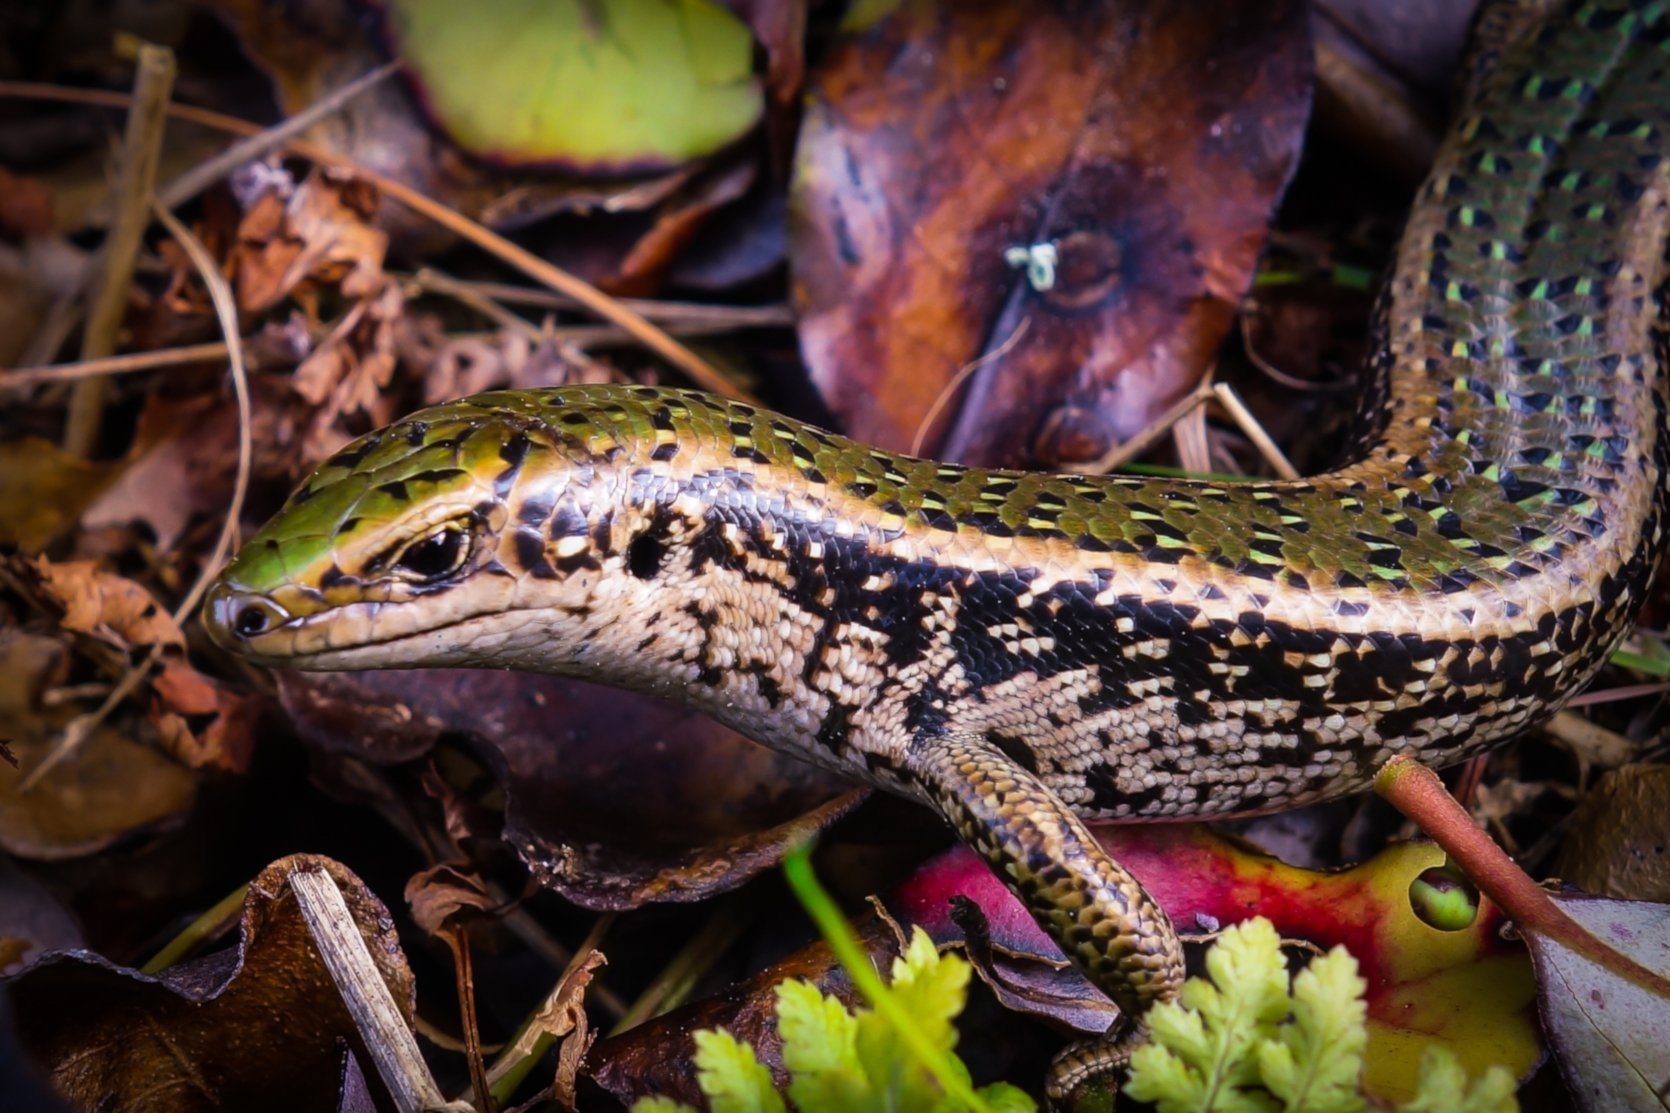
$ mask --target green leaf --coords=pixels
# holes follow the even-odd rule
[[[717,150],[752,129],[764,109],[762,90],[752,72],[754,39],[744,23],[713,0],[480,0],[466,5],[447,0],[387,0],[387,23],[395,48],[420,86],[423,102],[452,139],[471,153],[503,163],[557,164],[577,171],[615,174],[669,168]]]
[[[945,1113],[1037,1113],[1032,1098],[1013,1086],[998,1083],[974,1090],[965,1064],[952,1052],[958,1036],[954,1022],[965,1005],[972,969],[963,958],[940,953],[923,928],[915,928],[902,956],[893,962],[891,986],[884,984],[838,910],[812,876],[803,851],[794,854],[787,869],[791,882],[852,978],[876,1008],[854,1012],[805,981],[785,981],[776,987],[776,1011],[783,1067],[791,1074],[788,1094],[799,1113],[865,1113],[877,1109]],[[714,1113],[778,1113],[786,1107],[753,1049],[723,1031],[704,1030],[695,1033],[698,1082]],[[643,1113],[670,1113],[683,1107],[655,1098],[663,1104],[634,1106]]]
[[[964,1008],[972,969],[967,962],[953,955],[940,956],[935,944],[922,927],[916,926],[903,956],[893,963],[891,990],[930,1046],[947,1054],[954,1048],[957,1038],[954,1021]]]
[[[1148,1024],[1157,1050],[1138,1049],[1133,1055],[1131,1078],[1126,1090],[1134,1097],[1156,1103],[1162,1113],[1182,1113],[1193,1110],[1227,1113],[1265,1113],[1279,1107],[1267,1094],[1250,1088],[1258,1083],[1258,1048],[1262,1040],[1272,1037],[1289,1010],[1286,970],[1276,932],[1267,920],[1255,919],[1226,929],[1206,956],[1209,980],[1194,978],[1186,982],[1178,1002],[1157,1004],[1149,1013]]]
[[[917,1067],[931,1075],[945,1095],[954,1100],[956,1108],[985,1113],[987,1107],[969,1083],[966,1067],[943,1047],[937,1047],[915,1021],[894,992],[882,980],[839,909],[817,881],[811,869],[808,851],[804,846],[790,853],[783,862],[785,877],[853,981],[874,1010],[859,1017],[858,1051],[872,1085],[890,1095],[925,1093],[913,1070],[906,1069],[900,1056],[907,1054]],[[933,1103],[922,1100],[919,1107],[928,1108]]]
[[[1400,1113],[1517,1113],[1519,1107],[1515,1097],[1515,1078],[1504,1066],[1492,1066],[1469,1084],[1464,1069],[1454,1054],[1442,1046],[1435,1045],[1428,1048],[1422,1060],[1418,1090],[1414,1098],[1398,1107]]]
[[[980,1088],[977,1092],[993,1113],[1036,1113],[1037,1105],[1028,1094],[1016,1087],[1004,1082],[996,1082]]]
[[[858,1020],[841,1001],[823,994],[807,981],[795,980],[782,982],[776,989],[778,1028],[783,1041],[781,1062],[792,1073],[788,1094],[797,1109],[857,1113],[875,1106],[875,1095],[862,1068],[857,1051]]]
[[[722,1030],[699,1030],[694,1035],[696,1050],[693,1060],[698,1068],[698,1083],[709,1100],[713,1113],[786,1113],[784,1102],[776,1090],[771,1073],[759,1060],[752,1047],[739,1041],[729,1033]]]
[[[1293,1022],[1278,1029],[1274,1041],[1264,1043],[1259,1050],[1260,1075],[1266,1089],[1282,1101],[1286,1113],[1354,1113],[1365,1105],[1359,1094],[1359,1082],[1367,1040],[1366,982],[1358,975],[1356,960],[1340,945],[1314,961],[1293,980]]]
[[[630,1108],[630,1113],[698,1113],[693,1107],[666,1097],[658,1096],[651,1096],[638,1099]]]
[[[1291,993],[1277,935],[1267,920],[1254,919],[1226,930],[1206,956],[1208,979],[1190,978],[1177,1001],[1154,1006],[1147,1017],[1150,1042],[1134,1049],[1126,1094],[1155,1104],[1161,1113],[1277,1113],[1356,1113],[1366,1106],[1360,1085],[1367,1039],[1366,985],[1352,956],[1342,946],[1313,961],[1293,979]],[[1434,1045],[1423,1060],[1418,1095],[1402,1113],[1511,1113],[1516,1110],[1513,1074],[1496,1066],[1469,1084],[1464,1069],[1449,1050]]]

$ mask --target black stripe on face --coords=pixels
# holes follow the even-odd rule
[[[517,520],[522,524],[536,527],[542,525],[551,515],[555,500],[554,494],[548,489],[534,491],[522,502],[517,511]]]
[[[546,560],[544,539],[536,529],[522,528],[516,530],[512,537],[516,558],[523,571],[527,574],[544,579],[554,578],[555,572]]]
[[[584,514],[571,502],[566,502],[554,509],[549,518],[548,535],[554,540],[566,537],[583,535],[589,532],[589,524]]]
[[[519,431],[501,446],[499,454],[508,466],[494,479],[495,493],[501,498],[507,497],[521,471],[524,461],[531,446],[529,439]]]

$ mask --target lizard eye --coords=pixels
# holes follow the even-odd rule
[[[423,582],[435,580],[459,569],[469,554],[469,534],[457,524],[449,524],[410,544],[400,553],[394,564],[395,569],[407,578]]]

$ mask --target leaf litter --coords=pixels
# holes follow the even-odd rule
[[[237,296],[236,336],[219,331],[212,289],[178,238],[151,227],[141,244],[117,358],[161,356],[113,380],[88,452],[58,447],[73,366],[0,384],[0,740],[27,774],[77,721],[92,723],[77,754],[29,790],[0,766],[0,847],[48,886],[0,883],[39,914],[0,924],[0,957],[35,961],[11,982],[30,1050],[75,1102],[130,1110],[194,1077],[201,1108],[249,1108],[302,1094],[386,1107],[384,1085],[337,1012],[343,997],[296,951],[270,967],[252,959],[253,926],[299,939],[284,893],[296,842],[242,830],[213,805],[228,785],[264,784],[278,760],[306,761],[293,807],[339,815],[318,836],[348,865],[324,860],[403,1002],[413,981],[391,916],[352,874],[412,879],[413,925],[468,937],[450,976],[413,950],[421,975],[465,1027],[515,1051],[490,1071],[570,1107],[595,1085],[626,1101],[652,1091],[699,1099],[682,1032],[736,1023],[770,1060],[773,987],[793,969],[851,989],[819,944],[779,962],[792,918],[719,933],[678,988],[652,985],[673,941],[704,938],[702,899],[745,884],[810,832],[824,832],[845,893],[894,892],[943,945],[964,945],[995,1001],[965,1018],[965,1039],[1014,1028],[994,1003],[1093,1032],[1106,1006],[1037,942],[981,870],[936,859],[898,886],[945,839],[931,821],[846,793],[841,781],[764,752],[686,713],[516,674],[268,678],[219,655],[171,612],[206,571],[230,501],[238,439],[250,439],[247,533],[332,448],[419,405],[479,389],[607,380],[698,384],[817,414],[797,383],[796,341],[824,410],[864,439],[972,460],[1064,466],[1105,456],[1189,390],[1212,364],[1286,447],[1307,455],[1328,390],[1287,391],[1344,377],[1365,300],[1339,283],[1338,243],[1375,266],[1405,199],[1337,186],[1339,154],[1305,131],[1311,46],[1299,5],[1186,17],[1135,6],[1024,20],[909,2],[835,29],[786,1],[732,6],[760,47],[745,82],[762,100],[718,147],[657,150],[638,173],[599,177],[494,165],[423,126],[424,103],[385,81],[300,138],[287,137],[179,210]],[[1496,937],[1489,905],[1459,934],[1421,927],[1397,896],[1419,854],[1393,849],[1351,874],[1311,877],[1189,832],[1130,835],[1122,855],[1161,854],[1153,879],[1164,902],[1197,926],[1235,922],[1248,904],[1322,946],[1343,934],[1371,971],[1369,1076],[1376,1093],[1401,1094],[1424,1041],[1528,1071],[1538,1056],[1523,955]],[[0,136],[0,299],[12,366],[64,359],[96,234],[37,139],[47,108],[20,100]],[[219,29],[173,39],[189,77],[178,96],[269,119],[225,68],[195,70],[206,34],[290,114],[381,61],[374,35],[329,0],[285,11],[221,0]],[[133,973],[144,951],[37,953],[76,940],[51,913],[97,891],[88,878],[190,840],[200,862],[153,891],[145,919],[183,921],[257,874],[238,943],[152,976]],[[1588,794],[1588,758],[1534,739],[1493,763],[1492,822],[1548,865],[1550,817]],[[1655,704],[1647,694],[1604,708],[1611,764],[1662,768]],[[1258,460],[1216,404],[1179,427],[1184,460],[1236,468]],[[1574,832],[1596,879],[1642,855],[1635,823]],[[599,1002],[640,992],[674,1011],[594,1045]],[[1619,1067],[1556,1031],[1573,1092],[1606,1095]],[[651,324],[692,290],[710,298],[699,352]],[[1037,1024],[996,1070],[1032,1086],[1053,1043]],[[251,418],[241,419],[225,384],[225,341],[249,355]],[[328,1023],[285,1033],[238,1008],[242,996]],[[62,135],[91,135],[121,118],[86,106],[55,110]],[[578,300],[557,305],[504,296],[505,275],[518,272]],[[469,1090],[467,1065],[438,1043],[425,1049],[454,1094]],[[1280,219],[1277,252],[1259,255],[1304,140],[1309,160]],[[905,937],[884,915],[861,929],[887,962]],[[787,297],[800,312],[795,335],[755,323]],[[213,1033],[247,1031],[256,1055],[231,1063]],[[436,266],[451,288],[390,271],[390,258]],[[574,279],[551,261],[651,301],[629,305]],[[1193,892],[1164,891],[1181,860],[1199,880]],[[174,122],[164,151],[203,148]],[[1033,127],[1066,103],[1075,127]],[[1246,322],[1233,328],[1243,295],[1264,277]],[[633,909],[613,928],[583,908]],[[1549,1027],[1606,1030],[1593,1014]],[[573,166],[623,156],[576,150]],[[1468,1007],[1429,1016],[1435,996]],[[573,303],[613,324],[600,335]]]

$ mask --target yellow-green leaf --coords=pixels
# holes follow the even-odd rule
[[[694,1058],[702,1091],[708,1097],[713,1113],[786,1113],[784,1102],[775,1089],[771,1073],[758,1059],[752,1047],[739,1041],[729,1033],[721,1030],[703,1030],[695,1033],[696,1052]]]
[[[574,171],[618,174],[668,168],[715,151],[751,129],[761,114],[764,98],[753,72],[753,37],[743,22],[712,0],[479,0],[465,5],[443,0],[386,0],[390,35],[437,123],[464,149],[495,162],[557,164]]]

